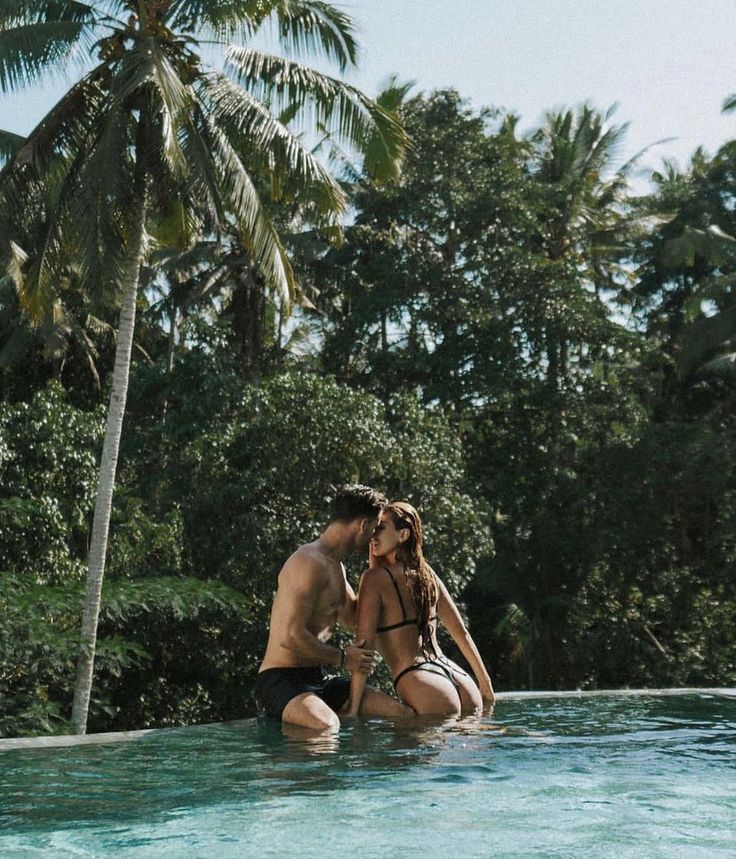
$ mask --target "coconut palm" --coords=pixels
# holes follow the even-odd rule
[[[568,352],[571,327],[590,329],[606,316],[597,298],[601,292],[616,287],[615,278],[623,271],[618,263],[622,255],[623,200],[629,174],[639,155],[616,170],[612,169],[628,126],[612,126],[611,120],[615,107],[602,114],[585,104],[578,110],[549,114],[544,125],[531,139],[535,147],[534,169],[541,188],[548,200],[541,238],[544,252],[558,274],[567,271],[576,295],[559,300],[554,296],[541,296],[547,307],[544,339],[547,356],[547,377],[553,385],[566,377],[568,370]],[[570,307],[575,307],[580,319],[574,320],[562,316],[563,305],[567,316]],[[593,293],[578,289],[581,273]]]
[[[252,50],[247,43],[268,24],[291,56],[314,55],[343,69],[355,61],[356,46],[349,18],[322,0],[0,0],[0,88],[6,92],[36,83],[49,74],[71,69],[78,79],[23,142],[3,137],[3,150],[8,160],[0,174],[0,246],[27,314],[38,318],[53,300],[55,287],[72,261],[90,294],[116,292],[120,310],[112,385],[91,540],[80,653],[72,716],[76,732],[86,731],[111,504],[126,396],[141,268],[159,231],[187,248],[202,234],[215,234],[233,222],[262,278],[287,297],[294,293],[294,276],[283,246],[256,190],[258,177],[268,176],[272,198],[302,198],[335,221],[347,203],[338,183],[277,115],[287,109],[293,125],[301,120],[327,128],[348,147],[359,148],[378,133],[383,146],[382,178],[394,176],[406,140],[394,118],[353,87],[292,60]],[[27,234],[35,238],[30,246],[20,244]]]
[[[685,327],[681,336],[679,362],[680,375],[685,378],[699,371],[733,373],[736,366],[736,276],[734,272],[734,259],[736,255],[736,238],[715,223],[703,227],[686,226],[681,236],[668,244],[669,262],[671,266],[684,265],[694,267],[697,261],[705,264],[709,271],[702,284],[698,285],[688,303]],[[727,199],[726,180],[733,176],[734,143],[726,143],[709,165],[706,175],[715,191],[712,196],[722,209],[714,215],[733,226],[732,208],[723,211],[723,201]],[[723,112],[731,113],[736,111],[736,95],[731,95],[723,101]],[[709,307],[709,314],[703,314],[703,307]]]
[[[622,218],[624,197],[630,174],[645,149],[614,171],[613,167],[629,125],[613,126],[611,121],[616,109],[615,105],[602,114],[585,104],[577,110],[548,114],[544,125],[534,137],[536,148],[536,177],[548,187],[556,204],[556,216],[549,226],[545,248],[550,259],[559,259],[569,252],[578,252],[591,266],[592,281],[596,281],[597,266],[613,247]]]
[[[645,212],[667,212],[656,217],[642,235],[635,259],[638,264],[636,294],[640,314],[647,319],[649,329],[662,338],[667,353],[674,359],[681,381],[695,380],[703,373],[733,373],[736,362],[736,222],[731,203],[734,193],[734,165],[736,161],[736,143],[728,142],[712,157],[699,147],[693,154],[687,169],[682,171],[674,162],[665,162],[663,169],[652,174],[655,193],[641,202]]]

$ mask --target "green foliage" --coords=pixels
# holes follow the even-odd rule
[[[124,486],[116,494],[111,523],[110,542],[108,551],[107,574],[112,579],[181,574],[182,564],[183,525],[181,511],[174,508],[162,514],[160,519],[154,518],[147,510],[143,500],[130,495]]]
[[[218,582],[162,576],[154,578],[108,582],[104,590],[96,662],[96,682],[91,707],[91,724],[96,731],[167,725],[240,716],[249,703],[249,690],[262,629],[253,622],[263,613],[254,611],[253,601]],[[0,736],[70,732],[69,711],[74,681],[82,592],[81,585],[58,587],[31,584],[5,572],[0,578]]]
[[[246,592],[268,598],[281,565],[298,543],[314,538],[325,521],[332,488],[345,481],[359,481],[378,486],[392,496],[409,498],[421,508],[426,518],[433,560],[452,585],[464,584],[472,574],[474,557],[491,551],[483,505],[470,499],[465,490],[461,449],[444,417],[423,412],[411,396],[393,405],[387,420],[382,404],[372,396],[305,373],[281,373],[257,387],[242,384],[239,399],[210,398],[213,410],[168,414],[175,440],[185,440],[176,453],[178,468],[163,479],[176,482],[155,492],[180,499],[187,569],[191,574],[214,576]],[[466,524],[465,531],[454,528],[461,518]],[[175,396],[170,398],[170,409],[182,401]]]
[[[626,191],[627,167],[615,172],[615,149],[623,131],[589,107],[549,115],[543,128],[522,140],[512,116],[472,110],[452,90],[406,100],[407,88],[394,87],[383,106],[401,113],[414,142],[400,180],[379,192],[365,175],[348,174],[354,216],[343,248],[328,248],[315,199],[298,200],[282,182],[270,215],[289,228],[305,294],[313,301],[286,323],[239,238],[231,234],[188,250],[161,248],[156,257],[167,279],[148,278],[138,332],[146,358],[134,364],[113,516],[92,721],[95,730],[178,724],[251,715],[250,690],[264,645],[276,573],[296,545],[319,534],[335,484],[358,479],[415,504],[424,516],[429,561],[459,598],[498,689],[735,684],[736,526],[736,391],[733,375],[708,373],[708,363],[732,348],[734,197],[733,143],[711,158],[699,151],[685,172],[665,166],[650,197],[633,201]],[[0,731],[14,733],[65,729],[80,596],[77,583],[89,525],[91,471],[101,432],[99,417],[71,406],[90,402],[90,386],[71,351],[65,365],[3,370],[0,409],[0,632]],[[241,52],[231,58],[263,88],[275,68]],[[330,83],[296,71],[296,97],[312,86],[326,98]],[[211,92],[238,131],[230,89],[222,82]],[[12,331],[12,292],[0,292],[0,332]],[[183,210],[165,217],[159,235],[168,237]],[[365,559],[351,558],[346,566],[354,583]],[[68,390],[42,387],[52,372]]]
[[[509,125],[496,130],[501,118],[487,110],[476,116],[453,91],[413,99],[404,106],[403,117],[413,142],[400,184],[384,192],[365,186],[355,198],[356,217],[345,247],[316,262],[314,276],[319,284],[320,329],[325,341],[321,356],[324,367],[341,379],[366,387],[386,399],[397,390],[419,390],[426,401],[438,399],[457,408],[473,402],[479,386],[490,377],[517,373],[515,333],[505,320],[520,313],[513,287],[531,276],[535,262],[520,244],[520,236],[534,231],[533,196],[524,165],[525,145],[515,139]]]
[[[144,363],[137,367],[112,521],[107,582],[104,588],[91,727],[98,731],[240,717],[253,711],[250,690],[263,649],[276,573],[299,542],[314,538],[324,523],[333,486],[348,479],[376,484],[394,497],[408,497],[424,512],[430,561],[457,594],[473,575],[476,558],[492,551],[485,506],[467,494],[461,445],[441,412],[426,412],[412,395],[397,399],[388,410],[371,395],[304,373],[283,373],[257,386],[247,384],[217,331],[202,330],[200,345],[181,358],[170,375]],[[46,689],[49,674],[64,678],[47,698],[64,729],[71,673],[19,664],[29,680]],[[66,658],[73,652],[78,617],[77,604],[65,606]],[[33,732],[31,709],[25,723],[13,722],[16,732]],[[354,583],[366,559],[354,558],[349,565]],[[24,634],[19,629],[12,637],[19,648]],[[61,620],[53,617],[49,628],[58,631]]]
[[[672,271],[672,241],[686,229],[716,222],[726,231],[733,217],[728,149],[711,164],[697,156],[690,176],[663,181],[660,198],[632,205],[625,195],[628,165],[615,173],[611,166],[623,131],[588,107],[549,116],[544,128],[525,141],[515,138],[514,118],[472,113],[452,91],[408,102],[404,117],[414,142],[401,183],[387,195],[364,189],[357,198],[350,246],[330,254],[314,268],[322,290],[324,365],[352,384],[374,390],[390,404],[397,390],[417,390],[425,403],[445,406],[463,442],[463,451],[479,495],[494,511],[495,557],[481,557],[466,596],[471,625],[501,684],[519,687],[682,682],[696,674],[698,648],[687,651],[692,621],[670,601],[660,610],[673,619],[654,623],[635,612],[623,627],[617,610],[597,601],[621,570],[632,570],[626,586],[638,587],[645,603],[663,590],[657,572],[696,601],[711,585],[713,567],[726,569],[731,554],[725,545],[715,548],[707,564],[677,555],[675,532],[711,533],[714,528],[692,508],[704,466],[685,467],[692,455],[689,444],[726,452],[730,447],[720,429],[734,402],[725,382],[682,387],[674,373],[679,334],[691,300],[707,297],[723,310],[709,326],[730,324],[730,279],[719,279],[720,292],[698,292],[697,283],[712,284],[701,258]],[[676,673],[657,647],[661,624],[683,643]],[[650,312],[642,331],[621,326],[613,308],[630,306],[633,297],[637,319]],[[723,464],[718,469],[724,483],[711,508],[731,511],[731,471]],[[652,468],[671,482],[632,505]],[[643,260],[634,293],[629,256]],[[621,525],[638,543],[630,555],[620,538]],[[649,449],[650,439],[671,436],[671,448]],[[668,210],[669,203],[679,208],[678,218],[641,216]],[[711,658],[720,666],[727,663],[713,638]],[[676,508],[663,520],[662,500],[672,497]],[[716,261],[723,267],[731,246]]]
[[[105,707],[96,709],[91,721],[91,730],[101,730],[159,727],[242,717],[251,706],[250,694],[263,634],[262,621],[264,607],[253,599],[217,581],[162,576],[157,578],[109,582],[103,594],[96,687],[104,697]]]
[[[68,733],[68,708],[74,677],[74,662],[76,657],[78,616],[81,610],[80,592],[76,587],[54,588],[29,581],[30,576],[20,577],[4,571],[0,575],[0,723],[0,737],[43,733]]]
[[[102,433],[102,416],[100,412],[86,413],[72,406],[60,386],[53,384],[33,396],[30,402],[15,404],[0,403],[0,570],[32,575],[36,581],[54,583],[80,579],[83,574],[89,518],[93,506],[96,477],[96,457]]]

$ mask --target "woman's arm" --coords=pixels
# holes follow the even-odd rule
[[[495,695],[490,677],[474,642],[464,623],[462,618],[452,598],[439,577],[435,574],[439,592],[439,598],[437,612],[440,619],[457,645],[470,666],[477,680],[482,699],[486,704],[493,705],[495,701]]]
[[[362,574],[359,586],[357,607],[356,630],[356,644],[362,642],[361,647],[366,648],[371,641],[370,650],[374,647],[376,636],[376,628],[379,621],[381,606],[381,599],[375,574],[368,570]],[[359,713],[361,703],[367,680],[368,674],[354,670],[351,679],[351,684],[348,715],[354,716]]]

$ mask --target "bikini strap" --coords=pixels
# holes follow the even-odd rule
[[[402,613],[402,620],[405,621],[407,620],[407,616],[405,608],[403,603],[398,585],[390,570],[386,567],[382,567],[385,571],[389,577],[394,587],[397,597]]]

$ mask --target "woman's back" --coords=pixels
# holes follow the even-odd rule
[[[461,710],[461,696],[450,667],[457,668],[443,657],[436,639],[437,600],[429,605],[429,615],[424,636],[419,629],[419,612],[412,596],[412,571],[408,571],[401,564],[380,567],[368,573],[374,577],[372,584],[380,590],[380,611],[377,618],[376,633],[376,645],[390,668],[397,694],[419,714],[458,715]]]
[[[381,599],[381,608],[376,629],[377,636],[376,643],[379,651],[389,666],[394,676],[425,654],[440,654],[436,636],[437,602],[430,607],[429,623],[430,637],[428,642],[423,642],[418,626],[418,612],[413,600],[408,581],[412,573],[403,569],[403,564],[397,564],[392,567],[380,566],[369,572],[371,576],[375,576]]]

